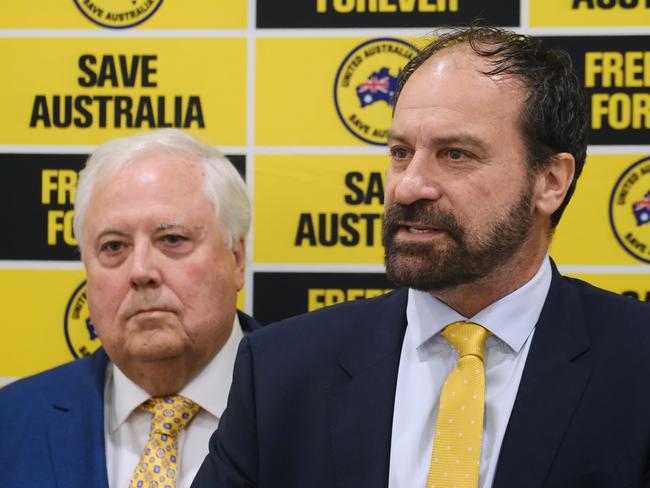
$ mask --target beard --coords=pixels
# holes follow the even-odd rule
[[[529,238],[532,222],[532,182],[528,183],[517,201],[506,210],[505,214],[489,224],[488,229],[480,233],[470,232],[452,212],[440,210],[432,202],[420,200],[408,205],[392,204],[385,212],[383,223],[383,241],[385,249],[385,264],[388,278],[398,286],[403,286],[429,292],[442,290],[473,282],[485,277],[505,264],[520,250]],[[409,222],[443,231],[447,234],[427,242],[400,242],[394,238],[401,227],[398,222]]]

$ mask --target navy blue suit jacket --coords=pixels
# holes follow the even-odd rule
[[[401,347],[406,325],[406,289],[377,298],[342,304],[266,327],[241,341],[228,406],[210,443],[210,452],[195,479],[192,488],[305,488],[387,488],[394,400]],[[551,287],[538,322],[500,454],[493,487],[500,488],[617,488],[645,486],[650,465],[650,306],[600,290],[578,280],[563,278],[554,270]]]
[[[102,348],[90,356],[16,382],[0,389],[0,488],[103,488],[108,486],[105,457],[104,424],[104,383],[108,357]],[[249,332],[260,327],[253,319],[238,312],[243,331]]]

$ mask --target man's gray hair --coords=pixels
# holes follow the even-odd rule
[[[132,136],[114,139],[101,145],[91,154],[78,178],[75,200],[74,230],[80,249],[82,245],[85,215],[93,192],[97,185],[111,177],[140,157],[159,153],[176,155],[183,159],[200,163],[206,193],[214,206],[216,219],[221,228],[227,243],[231,248],[241,239],[245,238],[250,225],[251,215],[250,203],[244,181],[232,164],[220,151],[179,130],[173,129],[162,129]]]

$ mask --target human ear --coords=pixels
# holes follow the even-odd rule
[[[562,152],[554,155],[547,161],[545,165],[538,173],[535,178],[535,208],[541,214],[550,216],[561,206],[572,182],[575,172],[575,159],[570,153]]]

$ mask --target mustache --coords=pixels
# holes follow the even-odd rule
[[[419,200],[407,205],[394,203],[385,210],[383,223],[384,245],[388,244],[401,227],[401,222],[407,222],[444,231],[453,239],[458,242],[462,242],[464,237],[464,229],[456,217],[450,212],[441,210],[429,201]]]

